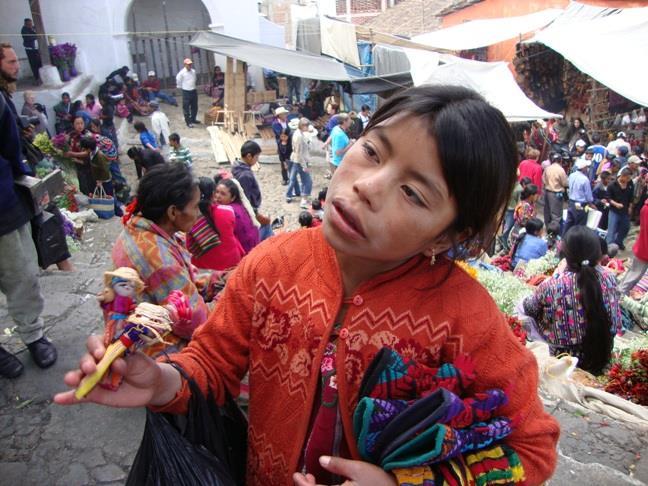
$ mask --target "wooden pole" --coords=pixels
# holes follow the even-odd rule
[[[29,0],[30,11],[36,32],[39,34],[38,41],[38,46],[41,59],[42,65],[51,65],[51,63],[48,46],[48,42],[44,26],[44,24],[41,12],[39,0]]]

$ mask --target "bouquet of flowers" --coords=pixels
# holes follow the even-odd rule
[[[54,147],[60,151],[64,152],[69,150],[69,137],[64,133],[60,133],[51,138],[51,142]]]
[[[52,156],[53,155],[57,155],[58,151],[52,142],[47,134],[43,132],[36,135],[32,144],[37,147],[43,154]]]
[[[525,274],[530,278],[539,275],[551,275],[559,263],[559,259],[554,251],[548,251],[543,257],[531,260],[526,264]]]
[[[51,61],[53,65],[54,65],[59,69],[63,69],[67,67],[68,63],[67,55],[63,45],[57,45],[49,47]]]
[[[522,299],[532,293],[532,288],[510,273],[493,270],[484,270],[480,268],[477,272],[477,279],[487,290],[501,311],[508,315],[512,314],[517,303]]]

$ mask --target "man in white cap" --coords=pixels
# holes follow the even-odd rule
[[[159,99],[174,106],[177,106],[177,102],[174,97],[162,91],[161,90],[161,82],[157,77],[155,71],[151,70],[148,73],[148,77],[142,84],[143,92],[146,99],[150,102]]]
[[[278,154],[282,153],[280,145],[281,145],[281,134],[288,130],[287,135],[289,142],[291,138],[290,135],[291,135],[287,119],[289,112],[285,107],[278,107],[275,111],[275,120],[273,121],[272,128],[275,135],[276,142],[277,144]],[[282,184],[286,186],[289,182],[290,165],[291,165],[289,153],[285,161],[280,160],[281,164]]]
[[[569,195],[569,202],[568,207],[567,220],[563,232],[564,236],[572,226],[579,225],[586,225],[587,221],[586,205],[596,209],[593,205],[593,198],[590,180],[587,174],[592,161],[581,157],[576,161],[575,166],[576,170],[568,177]]]
[[[193,63],[191,59],[187,58],[184,61],[184,67],[176,76],[177,88],[182,91],[183,105],[183,111],[186,124],[189,128],[193,128],[193,125],[201,123],[197,120],[198,98],[196,88],[197,75],[195,69],[193,69]]]

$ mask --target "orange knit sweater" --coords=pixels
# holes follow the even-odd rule
[[[220,403],[224,398],[224,390],[237,397],[241,378],[249,371],[250,398],[249,413],[248,485],[283,486],[292,484],[291,475],[298,467],[317,390],[321,358],[335,320],[343,304],[343,290],[335,252],[326,242],[320,228],[280,235],[261,245],[245,258],[231,276],[224,292],[209,320],[196,331],[189,346],[172,358],[194,377],[204,391],[209,384]],[[432,366],[451,361],[460,353],[468,353],[474,361],[479,391],[490,388],[507,389],[511,401],[501,414],[516,418],[516,428],[506,441],[520,456],[529,485],[540,484],[554,471],[559,430],[557,422],[545,412],[537,394],[538,373],[534,357],[517,341],[500,312],[484,288],[456,266],[443,259],[432,266],[422,257],[415,257],[398,268],[361,285],[355,292],[343,321],[337,353],[339,402],[345,435],[354,459],[359,459],[353,435],[352,416],[364,371],[377,351],[384,346],[391,346],[404,356]],[[188,398],[188,389],[186,383],[171,403],[155,410],[183,414]]]

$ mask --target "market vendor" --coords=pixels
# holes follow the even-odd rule
[[[602,254],[598,235],[588,227],[579,225],[571,228],[566,234],[562,242],[561,250],[566,260],[567,270],[555,278],[547,279],[537,287],[533,295],[525,299],[523,303],[524,313],[535,321],[533,325],[544,339],[549,343],[550,350],[553,355],[566,353],[579,358],[578,367],[595,374],[600,374],[610,360],[614,335],[622,330],[622,324],[616,278],[600,265]]]
[[[79,184],[79,193],[86,195],[92,194],[95,189],[96,184],[92,174],[87,152],[81,148],[80,143],[83,137],[91,135],[90,131],[86,129],[85,120],[80,116],[74,118],[73,123],[73,128],[68,132],[69,142],[69,148],[63,155],[70,158],[74,161]]]
[[[513,135],[505,117],[475,92],[460,86],[416,87],[396,95],[378,109],[361,138],[346,153],[328,188],[325,218],[322,227],[284,233],[259,244],[233,271],[216,307],[205,324],[196,330],[187,348],[169,358],[194,379],[204,394],[209,388],[218,404],[239,393],[243,377],[249,372],[250,393],[246,484],[271,486],[333,484],[390,485],[474,482],[486,485],[494,476],[510,484],[540,485],[552,475],[557,460],[558,424],[544,409],[538,394],[538,372],[535,358],[512,333],[504,317],[486,291],[447,256],[458,243],[477,252],[489,245],[514,183],[517,161]],[[506,400],[497,407],[497,418],[478,422],[470,409],[455,423],[422,417],[434,430],[437,440],[407,454],[409,463],[387,468],[380,460],[369,461],[361,451],[368,443],[354,432],[354,417],[363,378],[379,383],[384,375],[372,374],[370,367],[379,352],[400,371],[407,362],[401,381],[382,383],[386,389],[411,388],[415,400],[431,387],[441,391],[428,369],[467,361],[474,376],[472,388],[482,399],[493,394]],[[191,393],[180,372],[171,365],[136,355],[114,362],[113,370],[124,373],[124,384],[114,392],[96,388],[83,400],[121,407],[149,406],[156,412],[185,414]],[[169,192],[183,199],[156,205],[163,213],[159,223],[166,233],[185,229],[195,217],[198,194],[187,179],[185,191]],[[67,385],[77,387],[84,375],[93,373],[105,350],[99,337],[90,338],[79,368],[65,375]],[[496,443],[482,435],[493,431],[496,422],[513,431]],[[73,391],[55,396],[58,404],[78,404]],[[438,412],[454,416],[464,402],[459,398]],[[162,193],[174,179],[168,176],[155,191]],[[387,431],[379,422],[371,433]],[[411,448],[418,445],[414,437],[405,443]],[[489,138],[472,136],[488,130]]]

